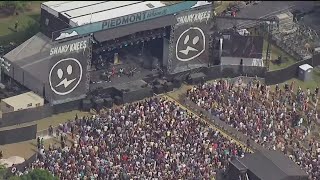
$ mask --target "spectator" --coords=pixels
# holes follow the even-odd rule
[[[115,109],[103,111],[97,116],[80,118],[74,122],[74,131],[75,137],[71,146],[62,146],[63,138],[61,138],[61,148],[54,147],[50,150],[46,150],[43,157],[34,162],[31,167],[47,169],[61,179],[148,179],[187,179],[191,177],[196,177],[200,179],[211,179],[215,174],[217,169],[224,169],[228,164],[228,160],[233,156],[244,156],[244,150],[233,141],[223,137],[220,133],[209,128],[195,116],[180,108],[174,103],[162,98],[154,98],[144,101],[123,106]]]
[[[53,128],[51,124],[48,129],[49,135],[49,136],[53,136]]]
[[[187,92],[187,97],[200,107],[214,114],[231,126],[259,144],[270,149],[278,149],[290,157],[299,165],[306,170],[309,175],[314,179],[320,178],[320,146],[318,142],[313,141],[310,145],[314,148],[313,154],[308,150],[303,147],[302,142],[308,141],[307,138],[311,131],[312,121],[316,122],[319,117],[316,109],[309,108],[311,91],[310,89],[303,91],[299,86],[297,94],[293,94],[286,83],[282,90],[277,83],[275,91],[270,91],[270,87],[265,87],[258,82],[251,82],[246,84],[240,83],[241,79],[237,81],[232,83],[228,80],[221,80],[196,86]],[[296,149],[292,152],[288,149]],[[291,84],[291,89],[293,89],[293,84]]]

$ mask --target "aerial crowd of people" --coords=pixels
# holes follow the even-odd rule
[[[61,124],[56,131],[55,136],[60,138],[61,145],[50,144],[48,150],[43,147],[43,139],[38,139],[39,154],[37,160],[25,169],[25,173],[35,168],[46,169],[62,180],[73,179],[190,179],[196,178],[201,179],[212,179],[219,170],[225,171],[229,161],[232,157],[244,157],[247,149],[241,146],[233,140],[224,136],[220,132],[210,128],[207,123],[203,121],[197,116],[188,111],[183,109],[177,104],[163,97],[156,97],[146,100],[100,111],[98,115],[90,117],[76,117],[75,121]],[[320,119],[318,108],[319,88],[312,91],[308,89],[303,91],[299,86],[296,91],[294,83],[281,87],[277,85],[273,88],[266,86],[258,80],[250,81],[246,83],[240,77],[237,81],[225,80],[217,80],[210,83],[203,83],[195,86],[187,91],[186,97],[205,110],[247,136],[265,148],[281,151],[304,169],[308,174],[310,179],[316,180],[320,175],[320,144],[314,138],[310,138],[311,132]],[[49,135],[54,135],[52,127],[50,127]],[[18,175],[24,174],[18,171]]]
[[[217,170],[225,170],[228,164],[228,160],[233,157],[243,157],[247,150],[234,141],[224,136],[218,131],[213,130],[204,122],[199,120],[197,116],[182,109],[176,103],[163,98],[156,97],[150,99],[113,109],[104,110],[98,115],[90,117],[78,118],[72,124],[71,122],[61,125],[58,129],[57,135],[60,137],[61,145],[50,145],[49,150],[40,145],[38,159],[25,170],[27,171],[35,168],[46,169],[61,179],[165,179],[212,179],[215,175]],[[68,145],[66,133],[70,134],[71,145]]]
[[[320,123],[320,114],[318,109],[319,87],[312,91],[308,89],[304,91],[299,86],[297,90],[293,81],[290,85],[286,83],[283,88],[276,84],[274,89],[256,80],[249,81],[248,83],[244,83],[244,79],[240,78],[235,81],[225,79],[215,81],[211,83],[205,83],[192,87],[187,93],[187,98],[209,112],[210,114],[219,118],[226,123],[247,136],[259,144],[267,148],[281,151],[287,155],[307,172],[311,179],[317,180],[320,176],[320,144],[314,138],[310,137],[311,131],[315,123]]]

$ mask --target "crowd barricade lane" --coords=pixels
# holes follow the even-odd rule
[[[49,135],[49,133],[48,129],[49,127],[47,129],[43,129],[38,131],[36,136],[39,137],[57,138],[59,138],[56,133],[57,129],[59,129],[59,125],[53,127],[53,134],[51,135]],[[90,114],[91,115],[97,115],[100,113],[98,112],[93,108],[92,109],[91,108],[89,112]],[[111,109],[118,108],[116,107],[121,107],[125,105],[132,104],[130,103],[126,103],[118,106],[114,105]],[[148,99],[150,99],[150,96],[149,98],[145,98],[141,100],[133,102],[135,103],[142,102]],[[162,95],[160,94],[158,95],[156,95],[151,98],[157,97],[161,97]],[[109,109],[104,107],[99,111],[105,111],[103,110]],[[71,132],[67,132],[66,134],[71,137]],[[72,124],[76,122],[73,120],[70,121],[71,125]]]
[[[223,130],[215,125],[213,122],[206,120],[208,119],[200,118],[198,114],[198,113],[194,112],[197,110],[192,110],[183,105],[179,102],[173,98],[167,95],[163,95],[163,97],[167,98],[170,101],[174,102],[180,106],[183,110],[187,110],[188,112],[193,114],[197,117],[202,121],[209,125],[209,127],[215,130],[220,132],[222,135],[230,140],[233,140],[236,144],[241,146],[243,148],[247,150],[251,153],[253,153],[253,151],[252,149],[247,147],[244,143],[236,139],[238,139],[238,138],[230,136],[227,132],[226,130]]]

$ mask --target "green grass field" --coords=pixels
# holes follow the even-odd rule
[[[292,81],[295,81],[296,87],[300,86],[303,90],[306,90],[308,88],[312,90],[313,90],[317,87],[320,87],[320,68],[314,68],[313,71],[313,79],[310,81],[304,82],[296,78],[293,78],[279,85],[284,85],[286,83],[291,84]],[[274,85],[271,87],[273,88],[276,86]]]
[[[19,15],[12,15],[0,18],[0,44],[3,45],[7,44],[10,42],[15,42],[19,44],[26,40],[30,35],[26,35],[26,31],[24,30],[29,27],[28,26],[29,24],[33,24],[37,26],[40,18],[40,4],[44,1],[30,1],[28,6],[23,12],[19,12]],[[18,27],[17,32],[13,31],[14,27],[16,21],[18,21]]]

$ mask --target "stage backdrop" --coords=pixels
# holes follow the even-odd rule
[[[86,37],[62,43],[58,43],[49,51],[51,58],[48,75],[48,88],[47,88],[50,93],[45,92],[48,100],[54,105],[68,102],[84,98],[86,93],[88,92],[89,82],[90,79],[87,72],[91,61],[90,55],[91,51],[91,43],[89,37]]]
[[[212,15],[211,6],[200,8],[180,13],[176,15],[176,24],[172,28],[170,42],[168,65],[168,72],[172,74],[181,72],[201,67],[207,67],[209,62],[209,54],[208,50],[209,48],[210,24]]]

